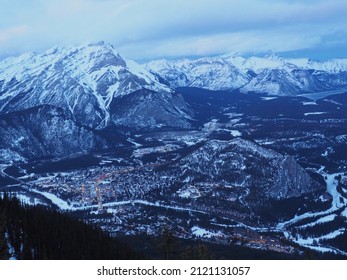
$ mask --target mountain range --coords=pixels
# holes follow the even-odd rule
[[[168,81],[173,88],[186,87],[194,87],[217,91],[229,91],[238,90],[244,93],[248,93],[252,92],[273,95],[289,96],[307,93],[339,89],[347,87],[347,59],[333,59],[325,62],[321,62],[305,58],[301,59],[287,59],[274,54],[263,57],[252,57],[246,58],[239,56],[230,56],[202,58],[194,60],[183,59],[170,61],[165,59],[148,62],[145,66],[148,70],[156,73]]]
[[[188,111],[183,100],[171,88],[160,82],[156,76],[150,73],[136,62],[122,58],[112,45],[101,42],[78,47],[53,48],[41,54],[29,53],[13,58],[6,59],[0,63],[0,110],[2,114],[26,109],[40,105],[50,105],[62,108],[64,113],[80,124],[99,129],[115,124],[120,125],[127,125],[135,127],[145,127],[171,125],[178,126],[189,126],[185,118],[189,118]],[[156,107],[159,112],[153,112],[150,108],[149,100],[155,104],[159,102],[160,106]],[[121,105],[123,110],[116,110]]]
[[[0,131],[3,136],[0,142],[0,152],[3,159],[11,159],[51,157],[63,157],[102,149],[109,146],[108,140],[101,137],[98,131],[115,128],[142,130],[175,129],[194,129],[196,117],[202,112],[196,112],[180,93],[179,87],[191,87],[219,91],[249,93],[254,92],[262,94],[291,96],[304,93],[334,90],[347,87],[347,59],[336,59],[324,62],[320,62],[308,59],[286,59],[274,54],[264,57],[255,57],[245,58],[238,56],[209,57],[192,60],[185,59],[173,61],[159,60],[142,65],[122,57],[112,45],[103,42],[75,47],[55,47],[43,53],[27,53],[17,57],[10,57],[0,62]]]
[[[101,139],[97,132],[110,127],[122,127],[134,129],[156,129],[164,127],[185,128],[190,128],[191,112],[181,95],[160,81],[158,77],[152,74],[142,66],[131,60],[127,60],[121,57],[112,45],[102,42],[76,47],[55,47],[41,54],[27,53],[17,57],[10,57],[0,62],[0,129],[2,137],[0,141],[0,151],[2,161],[49,157],[68,157],[73,155],[86,153],[108,147],[105,139]]]
[[[189,128],[194,115],[176,89],[182,87],[193,87],[217,91],[239,91],[245,93],[255,92],[264,94],[285,96],[347,88],[347,59],[335,59],[324,62],[315,61],[310,59],[287,59],[274,54],[263,57],[252,57],[230,56],[201,58],[194,60],[159,60],[140,65],[133,61],[123,58],[112,45],[102,42],[76,47],[55,47],[41,54],[27,53],[17,57],[10,57],[0,62],[0,113],[3,114],[43,105],[55,106],[63,109],[64,113],[78,123],[99,130],[112,125],[140,128],[171,127]]]

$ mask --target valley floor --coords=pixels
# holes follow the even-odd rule
[[[347,256],[347,131],[347,119],[344,113],[347,105],[332,96],[317,100],[309,100],[305,97],[257,98],[251,96],[239,101],[229,100],[222,108],[207,94],[211,104],[205,108],[203,100],[199,99],[201,103],[194,103],[194,95],[185,96],[191,103],[201,107],[200,111],[208,110],[204,115],[196,116],[198,121],[196,130],[156,132],[137,132],[128,136],[128,144],[105,154],[95,154],[73,160],[74,164],[69,166],[69,160],[57,161],[42,161],[17,164],[4,164],[0,165],[1,189],[15,193],[24,203],[49,205],[66,212],[71,212],[77,217],[96,224],[113,235],[128,238],[143,235],[157,237],[161,235],[165,227],[169,227],[175,237],[185,240],[198,240],[224,246],[234,245],[293,256],[305,254],[305,248],[325,253],[332,253],[342,258]],[[176,167],[177,163],[210,140],[231,141],[239,138],[247,139],[262,148],[284,155],[290,155],[318,182],[324,186],[324,190],[310,195],[303,195],[291,200],[285,200],[281,205],[275,201],[268,208],[271,213],[261,217],[249,204],[249,191],[243,188],[245,182],[236,182],[230,186],[226,181],[194,180],[188,175],[181,180],[184,170]],[[90,166],[85,166],[84,162],[90,162]]]

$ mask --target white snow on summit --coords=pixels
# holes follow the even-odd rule
[[[94,127],[104,127],[110,122],[110,107],[113,100],[140,90],[147,90],[155,92],[172,93],[171,88],[159,82],[158,77],[147,70],[142,66],[131,60],[124,60],[112,45],[101,42],[94,44],[90,44],[77,47],[55,47],[41,54],[27,53],[17,57],[10,57],[0,62],[0,112],[7,113],[12,111],[25,109],[44,104],[54,105],[62,108],[78,119],[83,119],[82,124]]]
[[[174,61],[162,60],[153,61],[145,65],[146,68],[157,73],[170,82],[173,87],[195,87],[204,88],[212,90],[225,90],[236,89],[248,82],[248,78],[247,74],[241,72],[235,65],[220,57],[213,58],[203,58],[196,60],[190,60],[186,59]]]
[[[334,59],[323,62],[312,60],[306,58],[300,59],[289,59],[281,57],[275,53],[264,57],[253,57],[246,58],[239,56],[225,55],[221,57],[203,58],[194,60],[182,59],[183,60],[170,61],[162,59],[150,62],[145,65],[148,70],[155,72],[168,81],[171,86],[175,88],[180,87],[198,87],[210,90],[233,90],[238,89],[242,92],[250,92],[263,93],[273,95],[293,95],[323,91],[330,91],[343,88],[347,90],[347,59]]]

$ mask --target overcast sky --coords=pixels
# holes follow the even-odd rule
[[[305,56],[324,60],[331,57],[347,57],[347,0],[201,0],[0,0],[0,57],[19,54],[28,51],[42,51],[57,45],[76,45],[103,40],[113,44],[123,56],[137,60],[144,61],[149,59],[216,55],[227,53],[246,54],[260,54],[272,51],[288,56],[296,57]]]

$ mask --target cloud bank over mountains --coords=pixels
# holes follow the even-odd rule
[[[290,53],[297,56],[311,54],[316,58],[347,57],[347,18],[347,2],[342,0],[321,1],[317,0],[296,1],[254,0],[217,0],[213,1],[205,0],[194,1],[178,0],[173,1],[151,0],[65,0],[58,1],[48,0],[19,1],[3,0],[0,15],[0,57],[17,54],[28,51],[40,51],[55,45],[78,44],[102,40],[112,42],[123,55],[134,59],[143,60],[165,57],[197,56],[216,55],[226,53],[259,53],[271,51]]]

